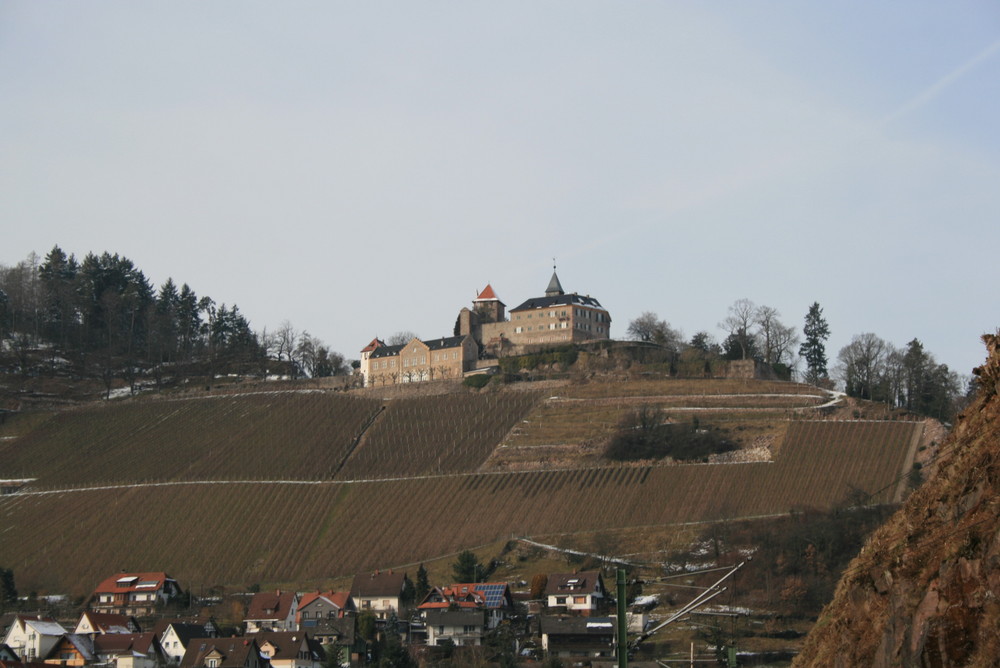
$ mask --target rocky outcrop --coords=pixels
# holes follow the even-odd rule
[[[1000,397],[1000,336],[984,336],[989,354],[985,364],[975,370],[981,389],[977,400],[965,411],[939,453],[938,472],[910,497],[903,508],[875,533],[843,575],[834,598],[821,615],[794,666],[853,667],[905,667],[1000,666]]]

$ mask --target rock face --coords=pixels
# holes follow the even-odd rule
[[[817,622],[794,666],[853,667],[903,667],[1000,666],[1000,395],[1000,336],[983,336],[990,354],[985,364],[975,370],[982,386],[978,398],[960,417],[953,432],[941,448],[938,473],[917,490],[887,524],[876,531],[842,577],[834,597]]]

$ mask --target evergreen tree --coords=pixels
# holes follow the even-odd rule
[[[416,574],[415,597],[416,601],[423,601],[424,597],[429,593],[430,589],[427,570],[421,562]]]
[[[4,611],[12,609],[16,606],[18,598],[18,593],[15,586],[13,569],[0,568],[0,611]]]
[[[827,361],[824,342],[828,339],[830,334],[828,324],[822,315],[822,309],[817,301],[810,306],[806,316],[803,331],[805,339],[800,348],[799,353],[806,361],[806,381],[814,384],[828,378]]]
[[[454,578],[456,583],[472,583],[479,582],[482,575],[486,570],[471,550],[463,550],[458,556],[456,561],[452,566]]]

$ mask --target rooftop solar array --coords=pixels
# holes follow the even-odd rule
[[[476,589],[484,595],[486,601],[486,607],[491,608],[500,607],[504,604],[503,595],[506,585],[502,584],[487,584],[481,585]]]

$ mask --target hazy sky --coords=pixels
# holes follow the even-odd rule
[[[290,321],[351,358],[372,338],[410,329],[425,338],[451,334],[457,313],[489,282],[510,308],[545,291],[555,257],[563,287],[598,298],[613,316],[612,336],[623,337],[629,321],[649,309],[690,336],[703,329],[722,339],[718,324],[739,297],[778,308],[785,323],[800,327],[809,305],[818,300],[833,331],[827,347],[831,362],[854,334],[871,331],[900,347],[915,336],[942,362],[965,374],[985,357],[979,336],[1000,326],[1000,4],[994,2],[538,2],[14,2],[2,0],[0,15],[0,264],[9,266],[59,244],[67,253],[116,252],[133,260],[157,287],[169,277],[220,303],[237,304],[256,330]]]

